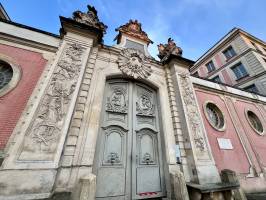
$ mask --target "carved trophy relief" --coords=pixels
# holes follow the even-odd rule
[[[198,149],[202,152],[206,150],[205,142],[203,137],[202,135],[202,131],[201,122],[199,114],[197,107],[196,100],[194,95],[193,90],[191,87],[189,79],[189,74],[179,74],[180,78],[181,93],[182,95],[185,106],[187,113],[188,122],[190,126],[193,136],[194,143],[197,149]]]
[[[115,87],[112,92],[110,96],[108,97],[107,98],[107,107],[106,111],[110,112],[123,113],[127,113],[128,107],[127,98],[126,94],[127,94],[125,89],[121,87]]]
[[[152,104],[152,99],[151,95],[147,94],[143,94],[139,96],[137,101],[136,104],[137,115],[148,116],[154,116],[154,111],[155,107],[153,103]]]
[[[136,79],[141,78],[147,78],[151,75],[152,71],[150,64],[148,60],[145,55],[141,52],[135,49],[132,49],[128,48],[130,49],[125,49],[121,50],[121,52],[118,58],[118,66],[121,71],[128,76],[132,77]]]
[[[81,58],[84,51],[83,47],[77,44],[68,44],[63,52],[61,57],[56,66],[53,74],[47,87],[40,103],[37,108],[34,118],[27,130],[23,148],[22,153],[24,151],[33,153],[36,152],[49,153],[53,153],[56,149],[58,141],[60,137],[66,114],[68,110],[71,98],[76,87],[78,77],[80,73],[81,67]]]

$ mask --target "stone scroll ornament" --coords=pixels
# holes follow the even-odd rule
[[[200,150],[200,151],[204,151],[207,149],[206,148],[203,136],[202,138],[202,133],[201,122],[197,106],[195,97],[194,95],[193,90],[190,85],[189,76],[189,74],[179,74],[180,78],[180,84],[182,89],[181,91],[185,106],[187,113],[188,120],[193,136],[193,138],[196,148]]]
[[[70,103],[74,91],[76,87],[81,68],[81,58],[83,53],[85,49],[77,44],[68,44],[65,48],[56,66],[49,83],[47,87],[40,103],[37,108],[35,115],[26,133],[26,136],[22,152],[23,151],[37,153],[38,152],[50,154],[56,151],[57,144],[59,140],[64,122]]]
[[[136,79],[143,79],[148,77],[151,75],[152,71],[150,64],[148,60],[145,55],[141,52],[137,50],[128,48],[130,49],[125,49],[121,50],[120,54],[118,58],[118,66],[121,71],[128,76],[132,77]]]

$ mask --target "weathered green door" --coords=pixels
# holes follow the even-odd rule
[[[95,170],[97,174],[97,190],[96,195],[97,199],[142,199],[159,197],[164,196],[165,185],[162,166],[160,132],[158,120],[158,103],[156,97],[156,91],[145,85],[137,82],[117,79],[107,81],[105,91],[104,102],[102,112],[102,121],[97,144],[96,163]]]

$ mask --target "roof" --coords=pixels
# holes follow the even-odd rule
[[[10,21],[11,21],[11,20],[4,8],[2,4],[0,2],[0,19],[4,19]]]

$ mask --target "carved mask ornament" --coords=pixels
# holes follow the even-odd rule
[[[121,71],[125,74],[136,79],[141,78],[146,78],[151,75],[152,70],[148,60],[143,53],[137,50],[133,49],[123,49],[120,54],[118,58],[118,66]]]

